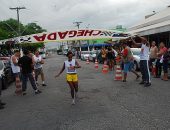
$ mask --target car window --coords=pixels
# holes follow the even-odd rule
[[[3,68],[3,63],[4,62],[0,61],[0,70],[4,69]]]

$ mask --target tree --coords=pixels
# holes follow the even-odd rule
[[[30,23],[25,26],[25,30],[23,31],[23,35],[28,35],[32,34],[41,33],[47,31],[45,29],[41,29],[43,28],[41,27],[35,23]]]
[[[0,40],[11,38],[15,37],[19,35],[18,32],[18,21],[14,19],[10,18],[10,19],[4,21],[0,21]],[[26,25],[23,25],[21,22],[20,24],[20,34],[21,36],[28,35],[32,34],[41,33],[47,30],[44,29],[40,26],[35,23],[30,23]]]

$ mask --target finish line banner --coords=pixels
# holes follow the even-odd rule
[[[59,42],[66,41],[83,40],[101,39],[118,39],[118,40],[127,38],[130,35],[127,33],[117,32],[110,30],[97,30],[84,29],[80,30],[74,30],[66,31],[50,32],[52,33],[46,32],[37,34],[29,35],[18,37],[17,37],[10,39],[2,40],[1,39],[0,44],[4,44],[8,41],[14,41],[16,43],[30,43],[47,42],[55,42],[55,41]]]

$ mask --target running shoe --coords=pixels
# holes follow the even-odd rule
[[[0,102],[0,106],[1,105],[3,106],[7,104],[3,102]]]
[[[139,74],[136,78],[137,81],[140,77]]]
[[[72,100],[72,105],[75,105],[75,99]]]
[[[4,109],[4,106],[2,105],[0,105],[0,109]]]
[[[150,87],[151,85],[151,83],[147,83],[143,86],[146,87]]]
[[[26,94],[26,92],[23,92],[22,95],[25,96]]]
[[[36,94],[38,94],[43,93],[39,90],[36,90],[35,93]]]
[[[48,86],[46,84],[42,84],[42,86]]]
[[[139,83],[140,85],[145,84],[145,83],[146,82],[142,81]]]

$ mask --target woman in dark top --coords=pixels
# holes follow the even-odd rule
[[[108,62],[109,66],[109,69],[112,70],[113,68],[114,63],[113,65],[114,57],[114,53],[111,48],[108,48],[107,57]]]

